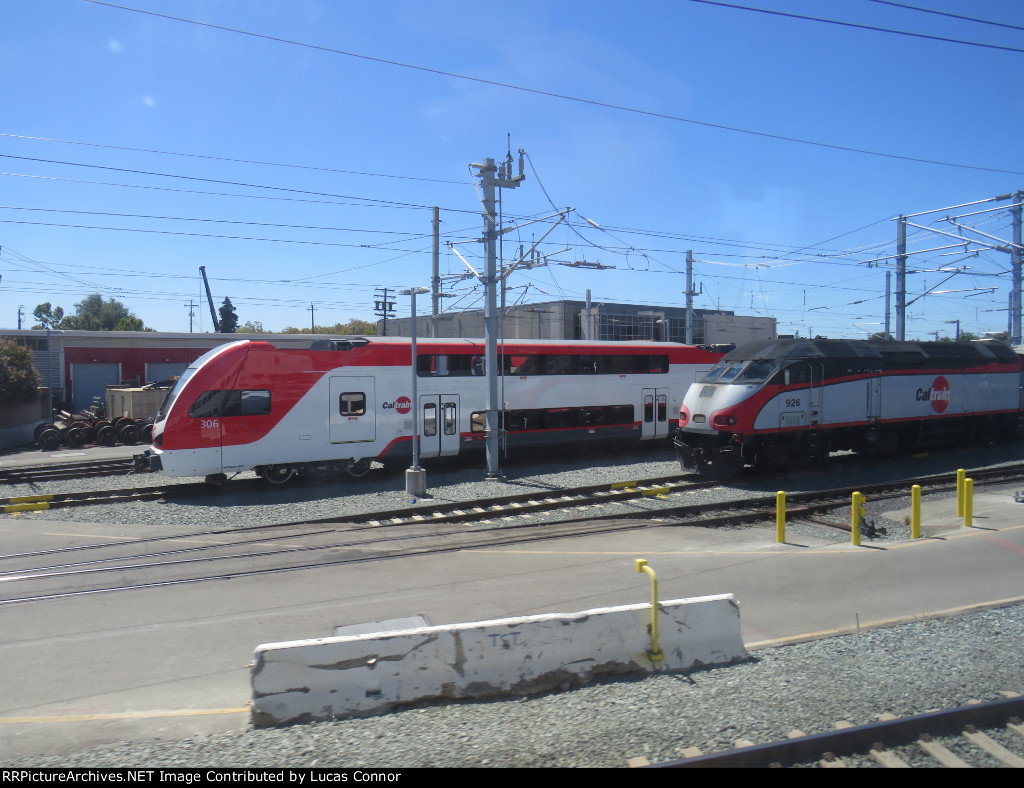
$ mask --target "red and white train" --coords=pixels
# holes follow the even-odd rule
[[[702,380],[691,387],[684,398],[674,441],[682,467],[717,477],[729,476],[748,466],[776,469],[811,464],[838,450],[885,454],[945,443],[1022,435],[1022,358],[1010,347],[996,342],[942,343],[792,339],[760,342],[741,346],[727,354]]]
[[[219,346],[192,363],[169,394],[154,424],[152,446],[144,458],[150,469],[176,476],[206,476],[210,482],[221,482],[230,474],[251,470],[270,481],[280,484],[295,476],[345,471],[356,477],[366,473],[372,460],[408,465],[412,455],[413,407],[419,408],[420,458],[456,456],[484,446],[486,387],[483,341],[466,339],[422,340],[417,344],[417,403],[412,403],[411,345],[409,339],[352,337],[314,342],[309,349],[280,349],[267,342],[243,340]],[[545,449],[554,446],[582,447],[597,441],[653,441],[671,438],[684,392],[722,357],[722,352],[671,343],[506,341],[499,346],[502,442],[505,448]]]

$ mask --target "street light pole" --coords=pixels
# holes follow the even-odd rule
[[[411,295],[411,385],[413,421],[412,452],[412,465],[406,472],[406,493],[416,497],[423,497],[426,493],[426,484],[425,471],[419,467],[419,444],[420,436],[418,390],[417,357],[417,328],[416,295],[429,293],[431,289],[424,287],[415,287],[398,291],[399,295]]]

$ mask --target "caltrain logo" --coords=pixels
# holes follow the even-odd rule
[[[398,413],[403,415],[409,413],[412,406],[412,401],[407,397],[403,396],[398,398],[393,402],[383,402],[383,409],[394,409]]]
[[[929,389],[918,389],[916,399],[920,402],[930,402],[934,411],[938,413],[943,413],[949,406],[951,395],[949,383],[944,376],[938,376],[933,382]]]

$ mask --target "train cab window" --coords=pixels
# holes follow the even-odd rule
[[[432,437],[437,435],[437,407],[436,403],[424,403],[423,410],[423,436],[428,437]]]
[[[365,393],[359,392],[344,392],[339,395],[339,413],[343,416],[356,416],[365,415],[366,411],[366,397]]]
[[[713,366],[704,377],[701,381],[703,383],[710,383],[717,382],[722,373],[729,367],[731,363],[723,360]]]
[[[777,370],[778,366],[777,362],[770,360],[752,360],[745,366],[740,374],[736,377],[735,383],[745,384],[764,383]]]
[[[222,405],[225,392],[222,390],[213,390],[205,392],[198,397],[189,408],[189,416],[192,418],[203,418],[222,415]]]
[[[223,415],[227,417],[238,416],[244,416],[265,415],[271,413],[271,394],[269,390],[233,390],[226,393],[223,409]]]

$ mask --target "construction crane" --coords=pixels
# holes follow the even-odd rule
[[[219,323],[218,320],[205,270],[205,266],[200,266],[199,269],[203,278],[214,327],[216,332],[220,331]]]

